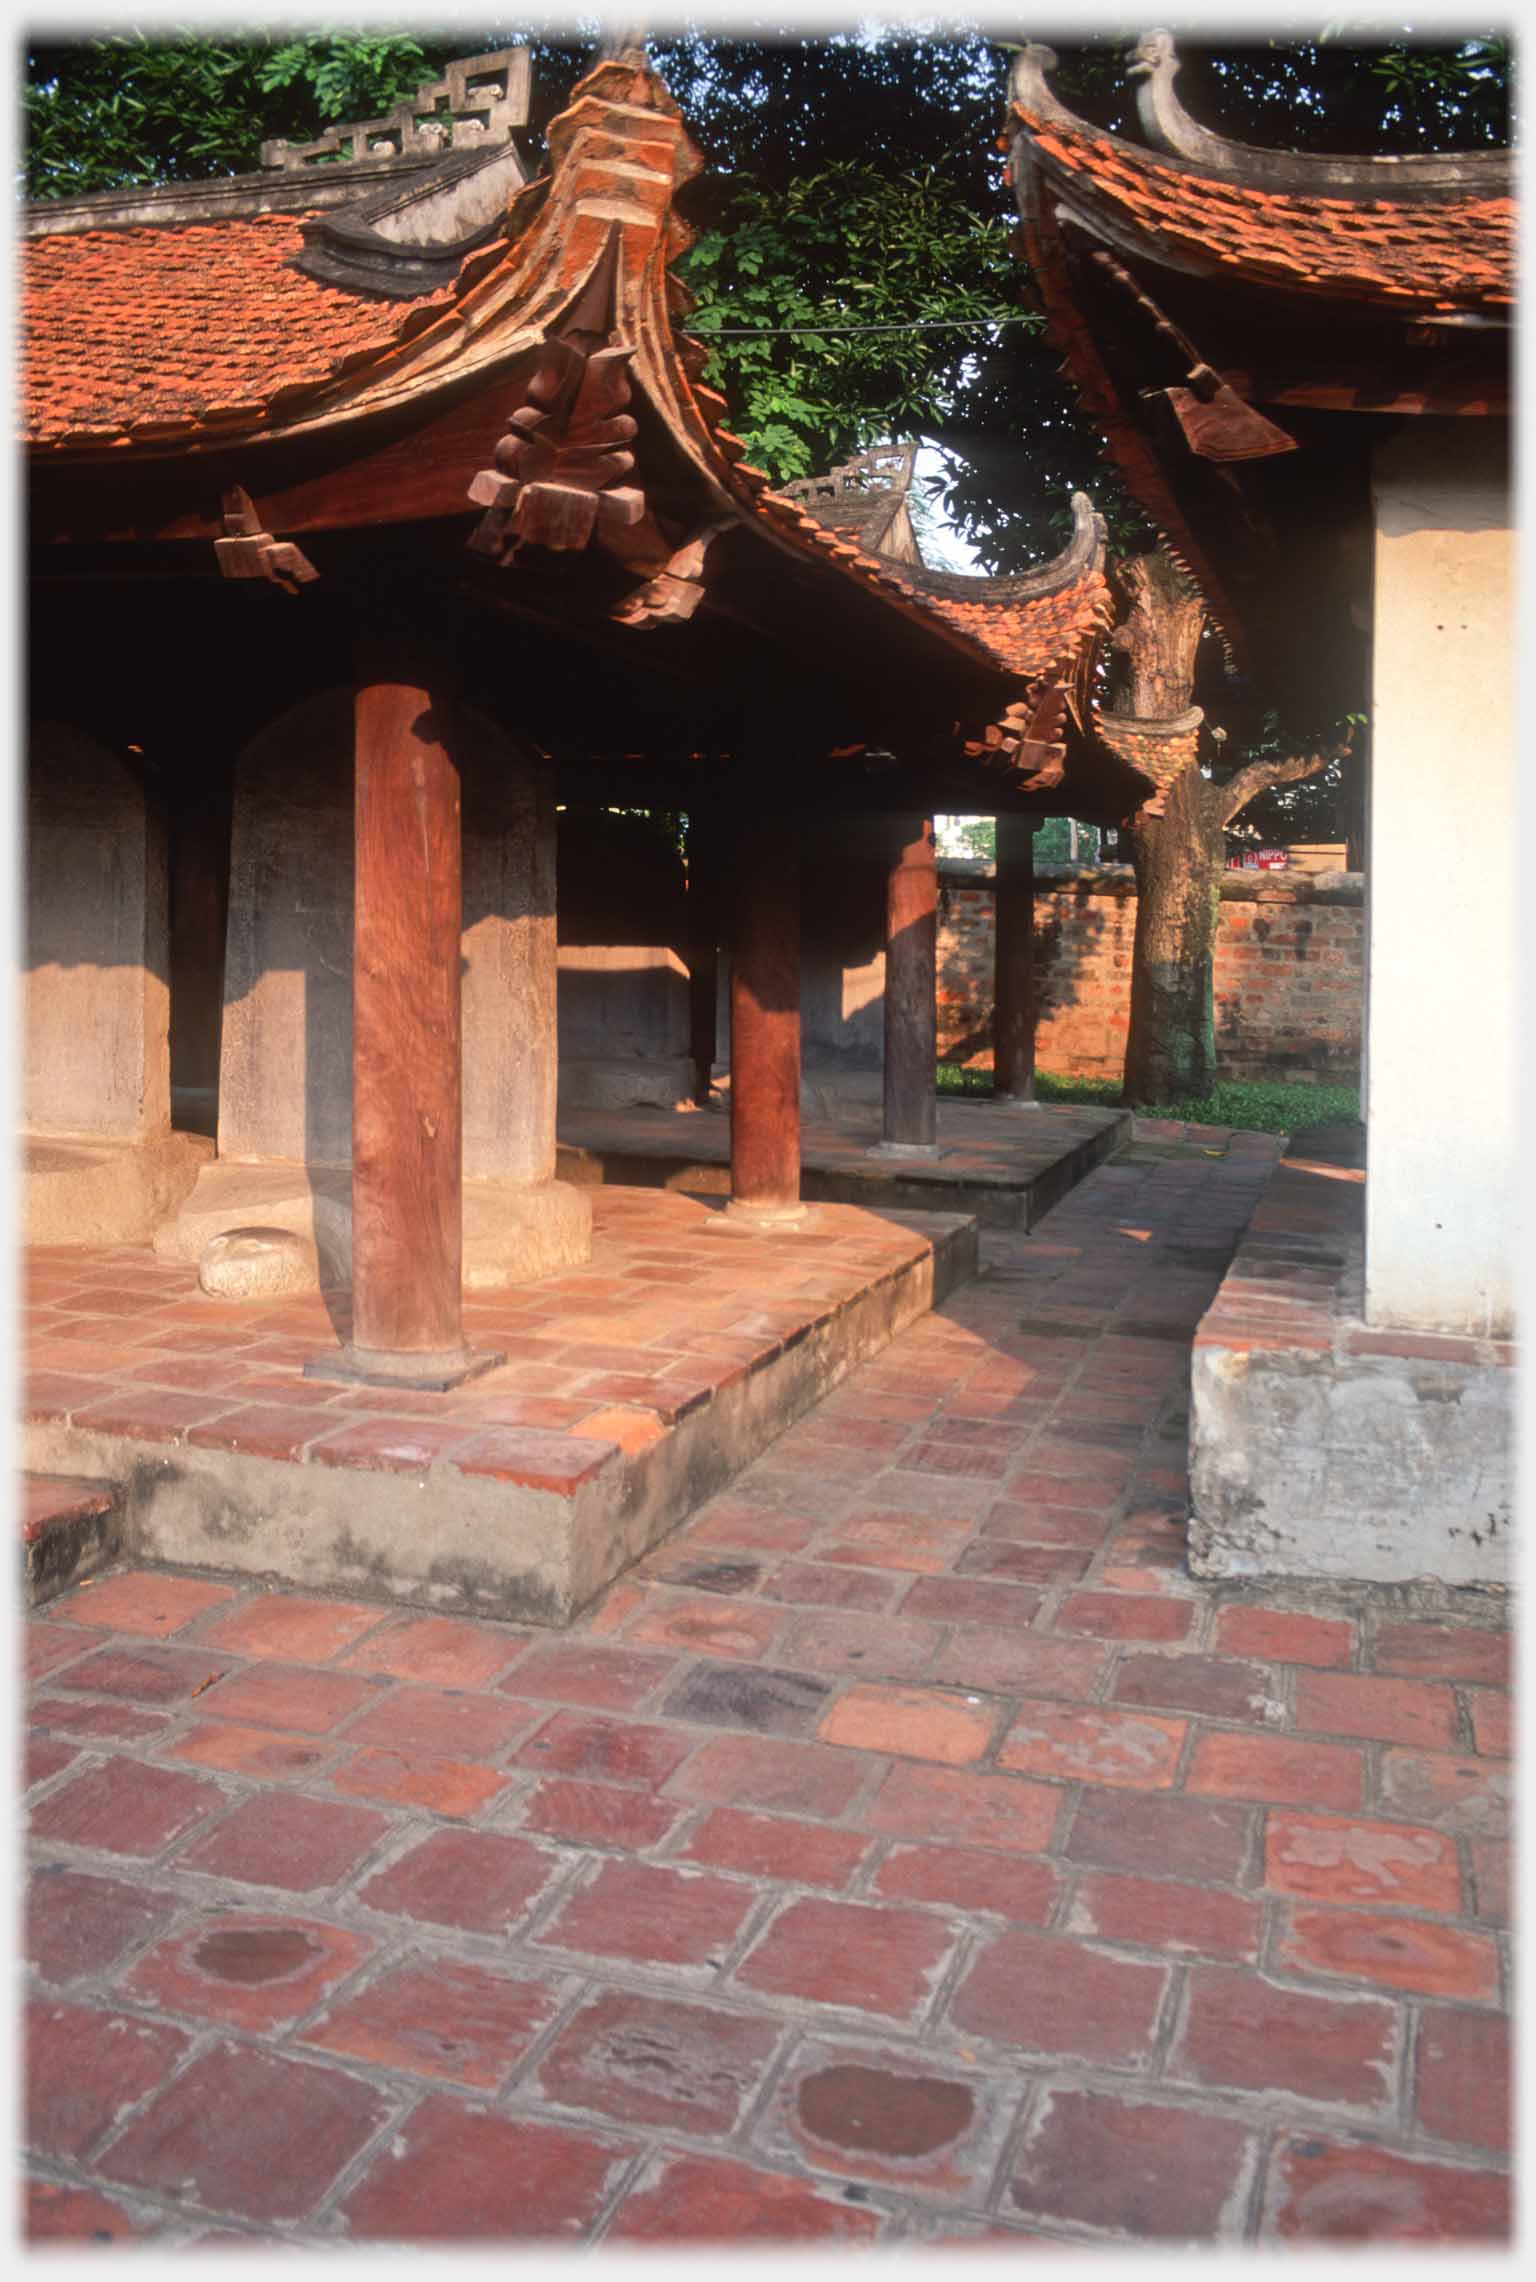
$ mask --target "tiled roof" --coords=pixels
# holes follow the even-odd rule
[[[1015,117],[1030,137],[1031,155],[1068,204],[1115,225],[1176,265],[1231,280],[1387,310],[1434,312],[1503,309],[1514,295],[1515,207],[1510,197],[1361,199],[1281,193],[1202,175],[1186,163],[1140,151],[1111,135],[1071,128],[1016,107]]]
[[[35,445],[97,436],[170,437],[206,423],[247,420],[285,388],[307,389],[338,375],[352,359],[365,358],[416,332],[455,297],[451,289],[403,305],[355,295],[315,281],[290,265],[302,245],[301,216],[264,215],[233,221],[92,231],[35,238],[23,250],[25,332],[22,358],[26,438]]]

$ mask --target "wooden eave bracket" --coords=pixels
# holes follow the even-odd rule
[[[249,494],[237,484],[225,490],[221,501],[226,536],[214,541],[214,551],[222,576],[232,579],[261,579],[297,594],[301,585],[315,580],[320,575],[297,544],[278,540],[264,530]]]

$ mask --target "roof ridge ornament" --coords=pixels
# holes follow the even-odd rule
[[[261,143],[262,166],[292,172],[310,168],[341,156],[353,163],[369,159],[448,155],[452,151],[483,150],[510,140],[512,129],[528,124],[531,50],[519,45],[448,63],[442,78],[424,84],[380,118],[336,124],[311,142],[292,144],[282,137]]]
[[[1058,67],[1059,57],[1053,48],[1041,42],[1026,41],[1019,49],[1010,70],[1008,91],[1010,103],[1036,119],[1084,132],[1088,124],[1061,102],[1049,85],[1047,75]]]
[[[1161,26],[1142,33],[1127,52],[1127,77],[1137,82],[1136,101],[1141,130],[1149,144],[1209,176],[1267,190],[1343,198],[1391,198],[1437,192],[1498,196],[1509,190],[1510,154],[1507,150],[1454,154],[1379,155],[1335,155],[1274,150],[1232,140],[1201,126],[1184,108],[1173,83],[1181,66],[1173,33]],[[1071,118],[1058,107],[1051,115],[1060,124]],[[1072,119],[1081,130],[1088,123]]]

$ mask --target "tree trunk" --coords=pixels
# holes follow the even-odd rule
[[[1170,760],[1179,753],[1183,763],[1160,787],[1159,797],[1128,824],[1138,896],[1123,1099],[1128,1103],[1153,1105],[1180,1097],[1203,1098],[1215,1081],[1213,959],[1225,846],[1215,789],[1200,774],[1193,737],[1170,740]],[[1113,580],[1127,609],[1110,645],[1116,654],[1112,711],[1120,720],[1167,724],[1190,712],[1197,650],[1205,618],[1203,603],[1166,553],[1129,557],[1117,566]]]
[[[1169,788],[1162,817],[1136,820],[1130,831],[1138,897],[1123,1098],[1129,1104],[1154,1105],[1181,1098],[1204,1099],[1215,1085],[1213,962],[1225,857],[1225,838],[1211,786],[1192,765]]]

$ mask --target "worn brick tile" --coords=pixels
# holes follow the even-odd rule
[[[1116,1703],[1164,1707],[1197,1715],[1238,1722],[1262,1722],[1284,1711],[1272,1692],[1268,1672],[1261,1666],[1224,1657],[1187,1653],[1134,1652],[1124,1655],[1117,1667],[1111,1693]]]
[[[30,1834],[35,1841],[51,1841],[147,1861],[228,1803],[216,1785],[179,1771],[115,1757],[87,1768],[29,1809]]]
[[[795,2243],[825,2240],[868,2244],[878,2229],[875,2214],[848,2206],[836,2195],[819,2191],[805,2180],[759,2171],[730,2158],[688,2154],[673,2157],[628,2193],[604,2241],[672,2245],[682,2243]]]
[[[167,1647],[120,1648],[112,1646],[100,1649],[51,1674],[51,1684],[55,1689],[108,1696],[146,1706],[180,1704],[200,1694],[229,1670],[228,1661],[193,1648]]]
[[[762,2079],[783,2033],[780,2023],[711,2006],[617,1990],[601,1990],[587,2000],[563,2028],[538,2066],[538,2087],[545,2098],[562,2106],[591,2110],[620,2124],[677,2129],[695,2135],[725,2134],[735,2129],[748,2099]]]
[[[1197,1736],[1185,1784],[1190,1793],[1347,1810],[1364,1805],[1366,1764],[1359,1748],[1265,1733],[1206,1732]]]
[[[1039,1546],[1080,1549],[1091,1554],[1103,1541],[1108,1525],[1102,1513],[1053,1506],[1002,1500],[991,1507],[982,1522],[980,1534],[986,1538],[999,1537]]]
[[[382,2091],[330,2067],[295,2060],[251,2046],[220,2043],[200,2056],[116,2140],[97,2166],[109,2179],[157,2191],[212,2212],[259,2221],[303,2220],[389,2117],[390,2103]]]
[[[893,1846],[875,1874],[871,1889],[883,1898],[940,1904],[963,1912],[996,1914],[1016,1923],[1044,1926],[1060,1889],[1060,1875],[1052,1864],[1042,1860],[984,1853],[970,1848],[920,1845]]]
[[[559,2010],[562,1996],[549,1984],[449,1958],[408,1959],[332,2005],[302,2032],[302,2043],[374,2067],[397,2069],[476,2090],[498,2090]]]
[[[926,1516],[906,1511],[878,1511],[852,1516],[830,1527],[817,1549],[821,1561],[922,1575],[935,1575],[945,1569],[973,1524],[966,1518]]]
[[[1055,1621],[1062,1631],[1086,1633],[1109,1640],[1172,1643],[1184,1639],[1192,1627],[1196,1611],[1193,1603],[1142,1594],[1083,1591],[1068,1595]]]
[[[1475,1896],[1475,1914],[1480,1920],[1502,1926],[1510,1923],[1512,1892],[1512,1849],[1505,1841],[1471,1839],[1468,1844]]]
[[[346,1744],[383,1747],[465,1761],[492,1762],[544,1715],[537,1707],[503,1695],[468,1694],[463,1691],[402,1685],[381,1691],[371,1689],[362,1709],[345,1729]]]
[[[354,2242],[577,2242],[586,2236],[634,2147],[556,2125],[496,2114],[441,2092],[424,2099],[394,2140],[378,2154],[340,2207]]]
[[[200,1641],[242,1657],[273,1658],[295,1664],[322,1664],[330,1661],[384,1619],[387,1613],[382,1606],[314,1598],[286,1592],[272,1592],[227,1612],[202,1627]]]
[[[251,1728],[209,1721],[193,1727],[167,1748],[170,1757],[216,1771],[232,1773],[261,1781],[299,1780],[315,1771],[332,1755],[332,1746],[257,1728]]]
[[[25,2209],[22,2218],[22,2235],[28,2245],[99,2245],[142,2240],[157,2231],[157,2221],[142,2223],[131,2216],[122,2204],[92,2189],[56,2184],[37,2178],[27,2179]]]
[[[1263,1927],[1260,1904],[1242,1896],[1154,1878],[1089,1872],[1078,1882],[1067,1923],[1068,1929],[1090,1939],[1155,1948],[1176,1954],[1255,1962]]]
[[[750,1988],[821,2004],[850,2007],[901,2020],[913,2020],[926,2008],[956,1942],[953,1930],[931,1914],[817,1897],[791,1901],[769,1925],[737,1970],[737,1980]]]
[[[35,1726],[82,1741],[140,1741],[165,1732],[172,1723],[170,1714],[143,1710],[116,1700],[101,1702],[61,1695],[35,1697],[30,1708]]]
[[[57,1984],[103,1973],[170,1921],[179,1904],[168,1893],[57,1864],[39,1864],[32,1872],[27,1891],[25,1956],[43,1980]]]
[[[22,1789],[28,1792],[61,1773],[80,1758],[79,1750],[73,1746],[32,1729],[24,1740],[24,1761],[22,1771]]]
[[[833,1819],[843,1814],[870,1778],[867,1766],[825,1746],[747,1735],[723,1735],[706,1741],[667,1783],[668,1796],[713,1803],[735,1804]]]
[[[1509,2151],[1512,2068],[1510,2022],[1499,2013],[1470,2011],[1452,2007],[1425,2007],[1421,2014],[1415,2055],[1414,2080],[1417,2118],[1422,2129],[1438,2139],[1499,2152]]]
[[[997,1628],[1013,1626],[1023,1629],[1032,1626],[1043,1604],[1043,1592],[1037,1589],[990,1579],[948,1575],[921,1577],[901,1601],[902,1616],[935,1624],[973,1625],[982,1624]]]
[[[926,1670],[943,1635],[938,1625],[889,1615],[876,1616],[862,1612],[830,1611],[791,1620],[778,1642],[776,1652],[786,1663],[828,1677],[846,1673],[895,1679],[919,1676]]]
[[[77,1627],[52,1623],[34,1618],[25,1626],[25,1675],[29,1684],[40,1681],[53,1672],[83,1658],[90,1643]]]
[[[870,1829],[897,1838],[945,1841],[1026,1853],[1043,1852],[1061,1811],[1062,1793],[1052,1786],[1009,1775],[982,1775],[963,1770],[898,1763],[892,1766],[861,1818]]]
[[[603,1645],[575,1639],[538,1643],[524,1653],[498,1687],[520,1697],[584,1705],[595,1710],[624,1711],[638,1707],[676,1668],[675,1656]]]
[[[1488,2003],[1498,1998],[1498,1960],[1492,1937],[1461,1928],[1378,1912],[1297,1908],[1274,1956],[1277,1967],[1368,1981],[1410,1993]]]
[[[1252,1657],[1279,1664],[1324,1667],[1347,1667],[1353,1651],[1355,1628],[1351,1620],[1325,1618],[1309,1613],[1249,1604],[1237,1604],[1218,1610],[1214,1635],[1216,1649],[1223,1655]]]
[[[794,1605],[868,1611],[889,1607],[900,1587],[898,1577],[878,1570],[843,1567],[809,1561],[786,1562],[774,1570],[762,1588],[768,1598]]]
[[[939,1683],[1011,1695],[1036,1696],[1085,1703],[1095,1696],[1112,1651],[1106,1645],[1086,1639],[1062,1639],[1051,1635],[969,1626],[955,1631],[931,1662],[931,1677]]]
[[[552,1778],[537,1783],[518,1804],[524,1827],[568,1845],[641,1851],[659,1844],[680,1820],[677,1808],[634,1789],[570,1778]]]
[[[27,2005],[24,2018],[25,2145],[35,2154],[54,2159],[82,2159],[137,2101],[162,2082],[191,2048],[191,2037],[168,2024],[147,2022],[96,2006],[43,1999]]]
[[[86,1581],[55,1603],[51,1612],[55,1619],[124,1634],[156,1639],[173,1633],[209,1609],[235,1598],[237,1587],[150,1570],[131,1570]]]
[[[1375,2247],[1384,2243],[1504,2243],[1511,2233],[1510,2182],[1507,2174],[1422,2161],[1376,2145],[1354,2145],[1312,2136],[1280,2142],[1272,2161],[1266,2232],[1287,2240],[1357,2242]]]
[[[1507,1630],[1427,1620],[1378,1624],[1374,1636],[1373,1668],[1378,1672],[1505,1687],[1510,1679],[1511,1639]]]
[[[844,1888],[868,1850],[868,1840],[861,1834],[777,1816],[720,1807],[707,1814],[679,1852],[678,1859],[710,1868],[732,1870],[752,1877],[837,1889]]]
[[[1239,2122],[1197,2110],[1124,2099],[1085,2089],[1053,2087],[1035,2111],[1005,2195],[1005,2205],[1037,2221],[1086,2227],[1114,2238],[1118,2248],[1130,2241],[1234,2242],[1242,2236],[1247,2192],[1257,2158],[1257,2137]]]
[[[330,1770],[328,1779],[333,1789],[350,1797],[372,1799],[388,1804],[425,1808],[433,1813],[458,1818],[472,1818],[488,1806],[509,1785],[507,1772],[416,1750],[368,1747],[347,1755]]]
[[[1509,1758],[1513,1750],[1511,1703],[1506,1693],[1478,1689],[1468,1691],[1466,1699],[1471,1713],[1476,1751],[1483,1756]]]
[[[370,1956],[377,1945],[367,1937],[313,1919],[229,1910],[210,1912],[160,1942],[139,1960],[121,1984],[123,1993],[147,2005],[201,2020],[252,2031],[266,2030],[296,2020]]]
[[[264,1726],[289,1734],[321,1735],[336,1727],[344,1718],[375,1699],[375,1689],[360,1675],[279,1663],[275,1660],[258,1663],[230,1674],[202,1696],[200,1709],[213,1717],[238,1724]]]
[[[498,1936],[510,1935],[562,1865],[560,1859],[517,1835],[449,1828],[436,1830],[388,1866],[374,1873],[359,1890],[358,1899],[370,1909],[472,1932]]]
[[[1382,1754],[1380,1769],[1381,1799],[1387,1811],[1472,1838],[1506,1839],[1510,1830],[1512,1786],[1508,1769],[1483,1758],[1389,1749]]]
[[[711,1727],[745,1727],[760,1735],[810,1735],[831,1691],[831,1684],[810,1674],[762,1664],[700,1663],[692,1665],[662,1699],[660,1708],[669,1719],[697,1720]]]
[[[685,1759],[696,1740],[666,1728],[580,1711],[562,1711],[545,1720],[512,1756],[517,1765],[616,1782],[658,1786]]]
[[[1454,1748],[1457,1738],[1455,1703],[1450,1688],[1442,1683],[1354,1674],[1305,1671],[1297,1674],[1295,1719],[1298,1729],[1430,1749]]]
[[[766,1552],[791,1553],[804,1549],[825,1524],[822,1518],[775,1508],[741,1496],[715,1498],[693,1515],[688,1524],[689,1541],[696,1546],[717,1544]]]
[[[998,1767],[1059,1780],[1079,1780],[1138,1789],[1161,1789],[1172,1785],[1188,1722],[1145,1715],[1056,1705],[1042,1701],[1024,1708],[1005,1736],[997,1754]]]
[[[824,1743],[954,1765],[970,1765],[985,1756],[1006,1715],[1005,1705],[960,1693],[930,1689],[862,1684],[848,1689],[824,1715],[816,1732]]]
[[[694,1656],[756,1660],[768,1652],[782,1623],[782,1612],[757,1603],[744,1604],[710,1595],[650,1594],[639,1616],[626,1628],[625,1644],[659,1646]]]
[[[240,1882],[297,1892],[329,1887],[347,1876],[391,1828],[387,1818],[370,1810],[288,1792],[264,1791],[241,1802],[225,1819],[181,1852],[177,1865]]]
[[[1095,1868],[1144,1874],[1150,1864],[1169,1877],[1229,1884],[1239,1879],[1249,1850],[1252,1814],[1244,1807],[1175,1795],[1107,1790],[1085,1790],[1070,1820],[1064,1850],[1069,1859]]]
[[[1441,1833],[1399,1824],[1294,1813],[1270,1813],[1265,1837],[1264,1882],[1272,1890],[1306,1900],[1340,1904],[1374,1903],[1454,1914],[1461,1909],[1461,1879],[1454,1842]]]
[[[686,1540],[682,1543],[664,1544],[640,1564],[636,1574],[648,1581],[682,1589],[702,1591],[731,1597],[755,1592],[762,1583],[765,1564],[758,1558],[739,1553],[700,1554],[692,1550]]]
[[[955,1568],[960,1575],[988,1577],[1011,1582],[1048,1586],[1077,1580],[1086,1572],[1092,1557],[1090,1550],[1028,1544],[1001,1537],[980,1537],[959,1556]]]
[[[651,1965],[696,1967],[716,1964],[733,1943],[755,1902],[749,1889],[720,1877],[624,1860],[603,1860],[594,1878],[566,1899],[538,1939],[564,1948]]]
[[[1241,1967],[1199,1964],[1190,1970],[1184,2018],[1168,2063],[1169,2078],[1351,2105],[1362,2110],[1384,2110],[1394,2098],[1400,2012],[1396,2005],[1367,1996],[1326,1996],[1274,1984]]]
[[[340,1663],[347,1672],[382,1674],[427,1685],[470,1690],[484,1688],[506,1670],[523,1645],[522,1636],[476,1619],[434,1616],[402,1616],[374,1631],[347,1651]]]
[[[1038,2054],[1141,2070],[1148,2066],[1155,2025],[1168,1975],[1162,1964],[1110,1957],[1042,1933],[1013,1929],[996,1938],[981,1952],[950,2003],[952,2022],[962,2032]]]
[[[989,2079],[958,2064],[953,2058],[905,2048],[818,2040],[800,2045],[756,2134],[776,2160],[801,2160],[816,2170],[848,2179],[971,2201],[982,2200],[1017,2102],[1015,2088],[1005,2080]]]

